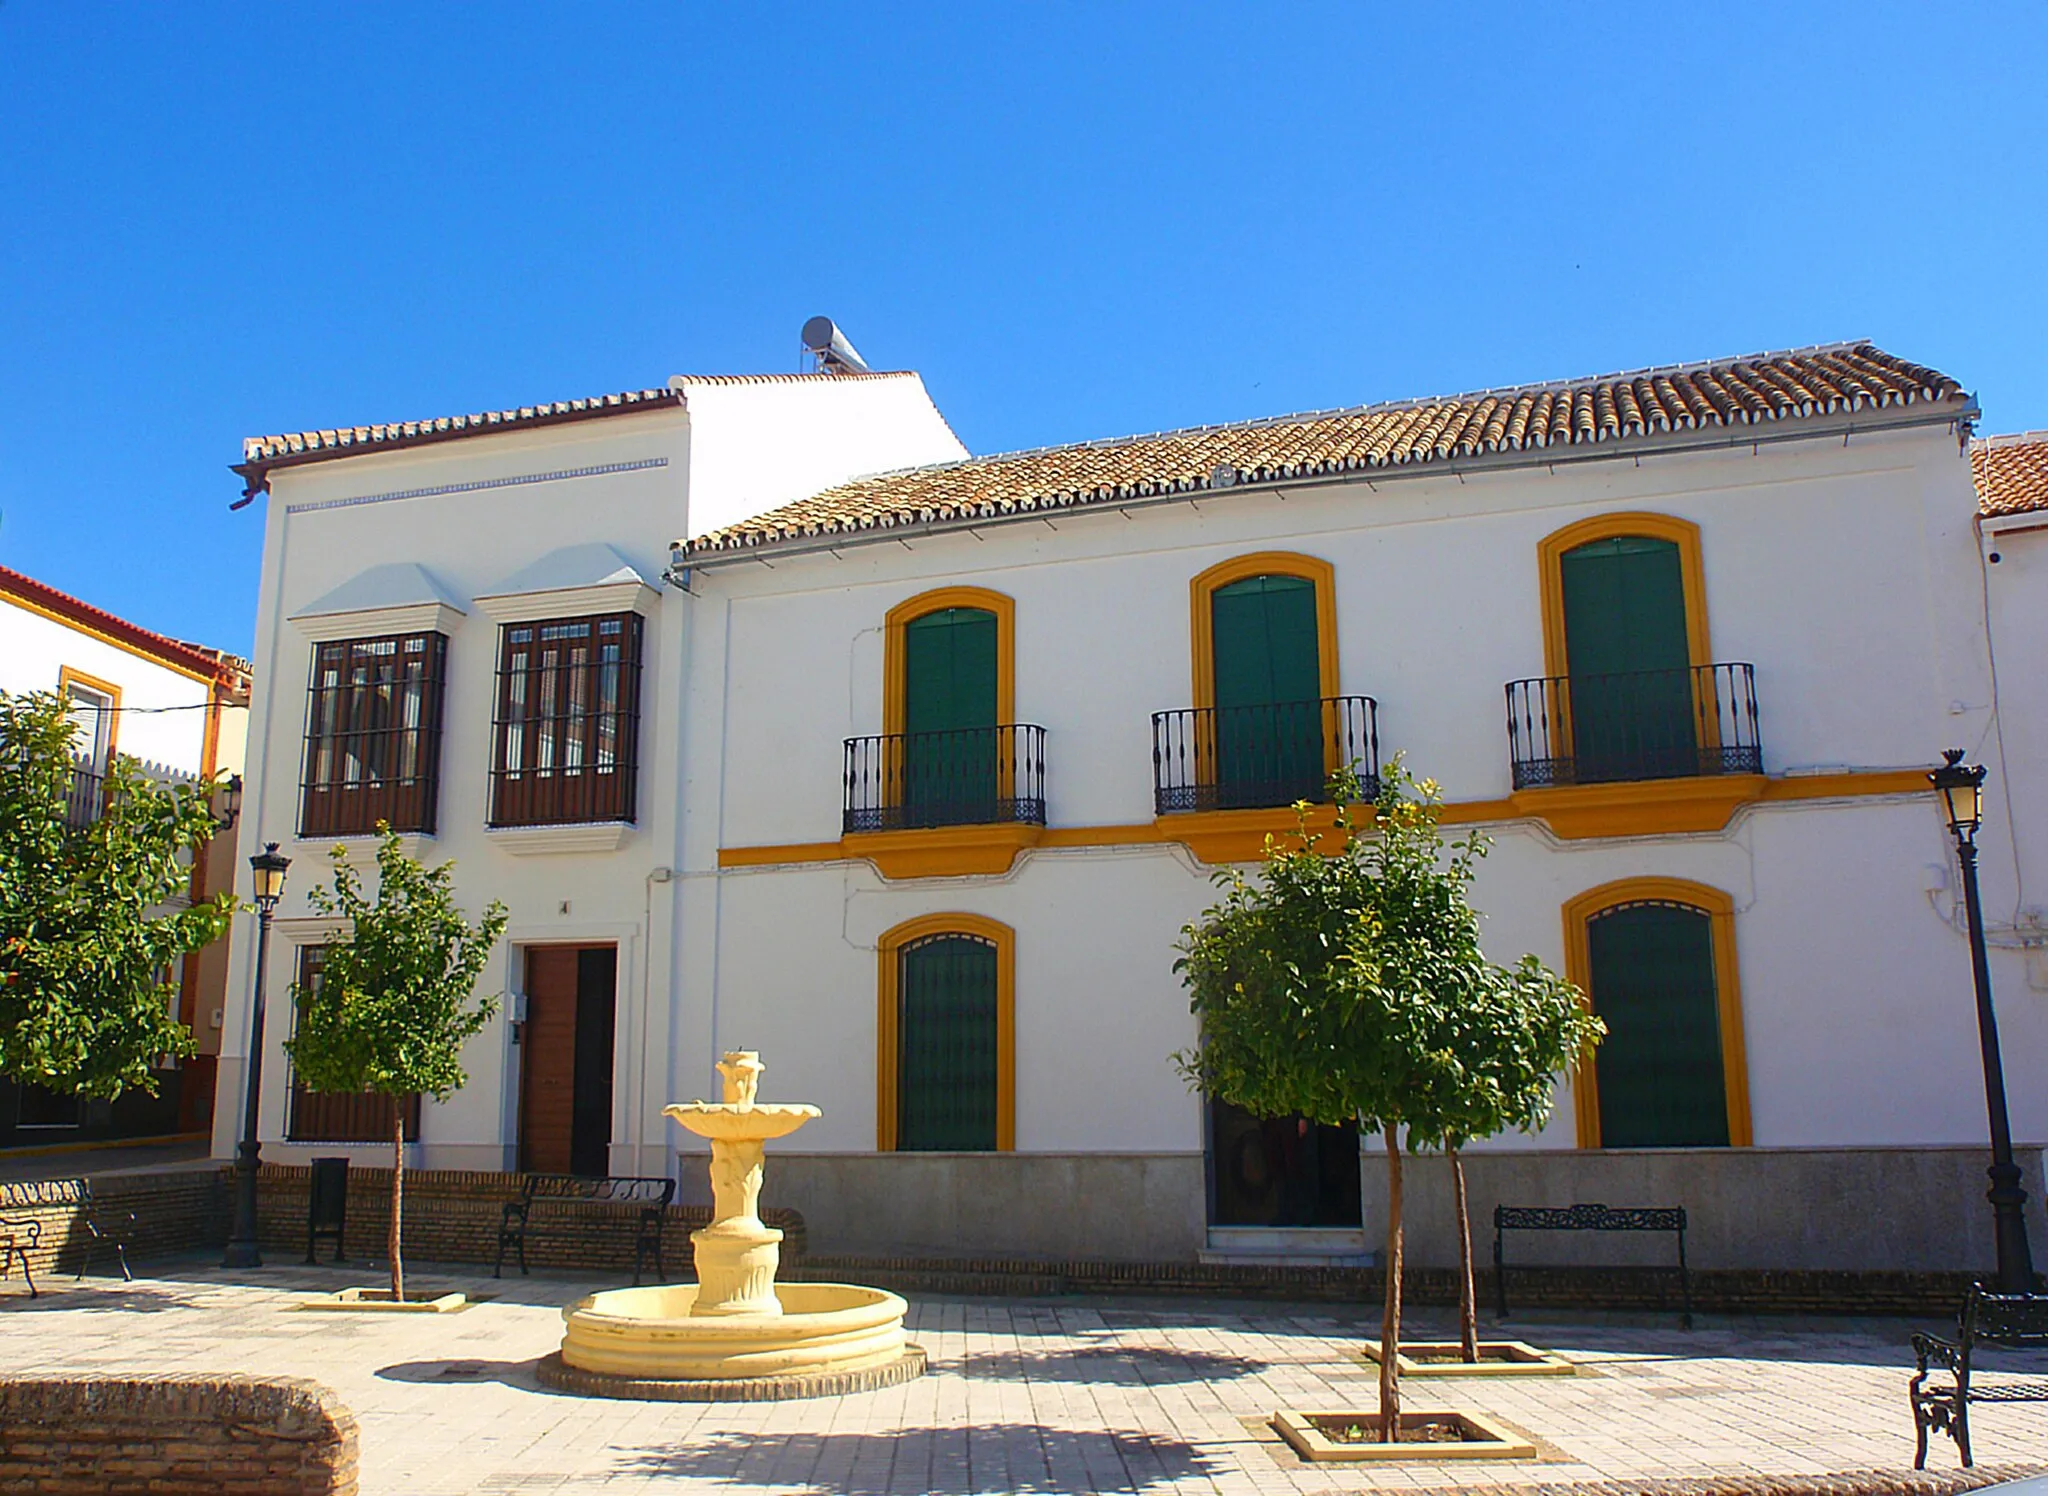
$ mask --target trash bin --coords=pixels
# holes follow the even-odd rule
[[[334,1248],[333,1262],[346,1262],[343,1246],[348,1185],[349,1161],[347,1157],[322,1157],[311,1160],[309,1199],[307,1264],[317,1264],[316,1243],[324,1237],[332,1240]]]

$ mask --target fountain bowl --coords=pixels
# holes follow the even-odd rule
[[[904,1339],[905,1300],[882,1289],[832,1283],[776,1284],[783,1314],[708,1316],[692,1313],[698,1285],[669,1285],[607,1290],[584,1298],[563,1311],[566,1328],[560,1351],[539,1367],[541,1380],[564,1391],[653,1400],[756,1400],[841,1394],[887,1387],[919,1375],[925,1368],[924,1352]]]

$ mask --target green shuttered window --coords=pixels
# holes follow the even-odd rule
[[[1560,561],[1570,693],[1572,747],[1580,783],[1699,771],[1680,547],[1670,540],[1616,535],[1566,551]]]
[[[1315,583],[1303,577],[1264,574],[1227,584],[1211,594],[1218,803],[1222,807],[1266,806],[1319,798],[1325,777],[1322,744],[1321,667]]]
[[[1703,910],[1670,903],[1636,903],[1601,912],[1587,923],[1591,1003],[1610,1031],[1595,1055],[1601,1142],[1604,1147],[1727,1146],[1730,1136],[1711,918]]]
[[[912,620],[904,630],[904,796],[910,824],[940,824],[991,818],[999,795],[998,621],[993,611],[957,607],[937,610]]]
[[[908,1151],[994,1151],[997,1146],[998,1070],[998,950],[992,942],[964,934],[941,934],[908,945],[900,952],[897,1148]]]

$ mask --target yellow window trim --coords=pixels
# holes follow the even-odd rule
[[[1649,901],[1676,903],[1698,909],[1709,917],[1716,984],[1729,1138],[1732,1148],[1753,1145],[1742,1006],[1736,956],[1733,899],[1723,891],[1687,880],[1659,877],[1638,877],[1611,882],[1582,893],[1565,904],[1563,911],[1566,975],[1591,1004],[1588,924],[1595,915],[1619,905]],[[1596,1054],[1588,1053],[1573,1069],[1573,1090],[1578,1147],[1591,1150],[1601,1147]]]
[[[121,717],[122,690],[118,685],[68,666],[60,666],[58,685],[58,692],[69,701],[70,687],[75,684],[108,697],[112,719],[108,726],[108,752],[110,759],[116,751]]]
[[[1214,707],[1214,646],[1212,596],[1217,590],[1232,583],[1263,575],[1283,575],[1311,581],[1315,589],[1321,695],[1327,699],[1340,695],[1337,639],[1334,566],[1329,562],[1300,553],[1267,551],[1230,558],[1191,578],[1191,633],[1192,701],[1197,710]]]
[[[997,959],[997,1152],[1015,1150],[1015,932],[1009,925],[981,916],[963,913],[939,913],[912,919],[889,929],[878,941],[878,982],[876,1095],[877,1103],[877,1151],[897,1150],[900,963],[903,947],[934,935],[965,935],[989,941],[995,947]]]
[[[1642,511],[1626,511],[1595,516],[1566,526],[1545,537],[1538,545],[1546,675],[1563,676],[1569,674],[1561,561],[1566,552],[1595,541],[1630,535],[1673,542],[1679,549],[1690,662],[1695,667],[1712,663],[1700,530],[1696,524],[1673,516]]]
[[[972,608],[993,612],[997,625],[997,716],[999,726],[1015,722],[1015,599],[1005,594],[978,587],[953,586],[920,593],[888,610],[885,621],[884,733],[894,736],[907,730],[907,627],[917,619],[949,608]]]

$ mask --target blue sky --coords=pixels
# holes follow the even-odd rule
[[[981,452],[1860,337],[1956,375],[1981,398],[1989,432],[2048,426],[2048,116],[2041,104],[2048,7],[2027,6],[1535,7],[1106,5],[714,6],[706,3],[158,6],[0,1],[0,560],[152,627],[236,650],[251,640],[261,520],[227,512],[243,435],[461,412],[661,383],[669,373],[792,370],[804,318],[832,314],[877,367],[917,367],[965,442]]]

